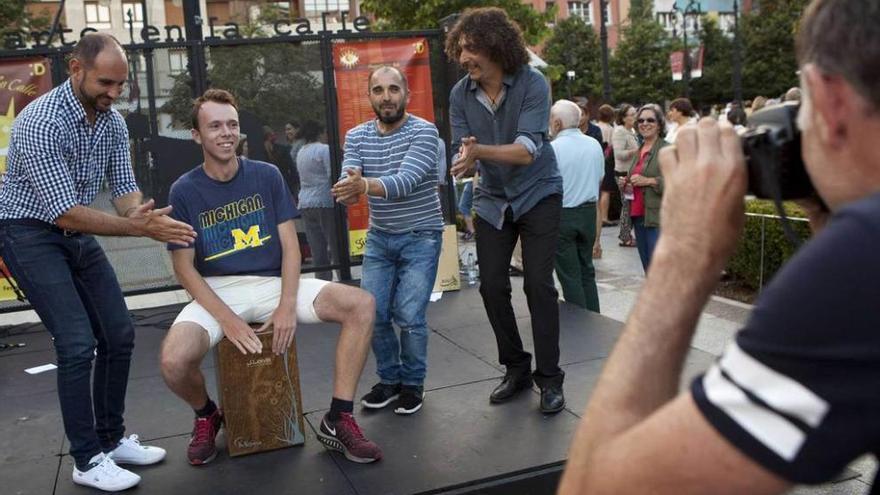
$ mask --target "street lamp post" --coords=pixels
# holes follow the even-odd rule
[[[611,102],[611,89],[608,58],[608,36],[605,17],[605,13],[607,8],[607,0],[599,0],[600,8],[600,38],[602,51],[601,56],[603,76],[603,95],[606,102]]]
[[[603,81],[603,97],[606,102],[610,102],[612,90],[610,80],[610,76],[608,58],[609,51],[608,46],[608,35],[605,20],[605,14],[608,4],[608,0],[599,0],[600,14],[599,13],[600,25],[601,61],[602,65]],[[592,8],[591,0],[587,0],[587,8]]]
[[[567,87],[568,99],[572,101],[572,92],[571,87],[576,74],[574,70],[569,70],[566,72],[567,78]]]
[[[740,38],[738,22],[739,15],[738,0],[734,0],[733,4],[734,22],[734,64],[733,75],[734,97],[735,101],[742,107],[742,67]]]
[[[700,3],[696,0],[689,0],[689,1],[683,12],[683,30],[684,52],[684,72],[683,77],[685,85],[685,97],[690,98],[690,78],[691,66],[690,53],[688,43],[688,16],[692,16],[695,14],[699,16],[701,13]]]

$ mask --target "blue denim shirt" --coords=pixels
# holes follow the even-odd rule
[[[533,154],[533,162],[527,167],[483,160],[479,163],[480,181],[475,189],[474,204],[477,215],[499,229],[503,225],[506,208],[511,208],[514,221],[527,212],[546,196],[562,193],[562,179],[559,172],[554,151],[549,142],[548,133],[550,106],[550,89],[543,74],[525,64],[516,73],[503,76],[504,97],[494,111],[480,100],[481,88],[466,75],[453,88],[450,95],[450,117],[453,143],[459,143],[462,137],[475,136],[479,144],[504,145],[528,139],[535,147],[524,145]]]

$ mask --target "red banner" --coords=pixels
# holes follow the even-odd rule
[[[690,75],[691,79],[698,78],[702,76],[704,53],[704,48],[702,45],[690,48]],[[684,71],[685,60],[684,59],[684,50],[670,53],[669,57],[673,81],[682,80]]]
[[[9,60],[0,60],[0,184],[6,172],[6,160],[12,126],[15,118],[25,106],[52,88],[49,60],[43,57]],[[16,299],[16,294],[12,284],[14,283],[0,257],[0,301]]]
[[[406,111],[434,123],[434,113],[428,43],[425,38],[407,38],[402,39],[388,39],[340,43],[333,46],[333,54],[339,123],[339,135],[343,138],[350,129],[366,121],[374,119],[375,115],[368,97],[368,75],[374,68],[388,64],[398,68],[407,76],[410,95],[410,100]],[[362,198],[361,202],[348,208],[350,254],[362,255],[369,218],[369,214],[366,199]]]

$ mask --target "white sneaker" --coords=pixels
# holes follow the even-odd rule
[[[113,492],[124,490],[132,487],[138,484],[141,479],[138,475],[117,466],[111,457],[100,452],[90,460],[89,467],[86,471],[81,471],[74,466],[72,478],[74,483],[99,489],[104,491]]]
[[[164,459],[166,455],[166,451],[159,447],[141,445],[138,435],[134,434],[127,438],[123,437],[117,447],[108,454],[113,459],[116,464],[149,465],[159,462]]]

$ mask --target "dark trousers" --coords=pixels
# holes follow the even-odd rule
[[[104,253],[94,237],[87,235],[66,236],[48,224],[42,225],[0,225],[0,251],[10,271],[53,338],[57,356],[57,384],[65,432],[70,443],[70,452],[79,468],[84,468],[93,455],[113,449],[124,434],[123,415],[125,397],[134,338],[133,325],[115,274]]]
[[[592,259],[592,252],[596,234],[596,204],[592,203],[576,207],[562,209],[559,236],[559,245],[556,255],[556,272],[562,287],[563,295],[566,301],[588,310],[596,312],[600,312],[598,292],[595,279],[595,270]]]
[[[513,250],[518,237],[522,243],[524,288],[531,316],[536,366],[533,376],[539,387],[562,384],[564,373],[559,367],[559,327],[558,296],[552,276],[559,232],[561,205],[561,195],[555,194],[543,199],[514,222],[509,208],[500,231],[477,215],[475,222],[477,252],[480,268],[480,291],[488,317],[497,341],[500,363],[506,367],[508,374],[528,374],[531,369],[531,355],[524,351],[511,302],[511,285],[508,271]]]

